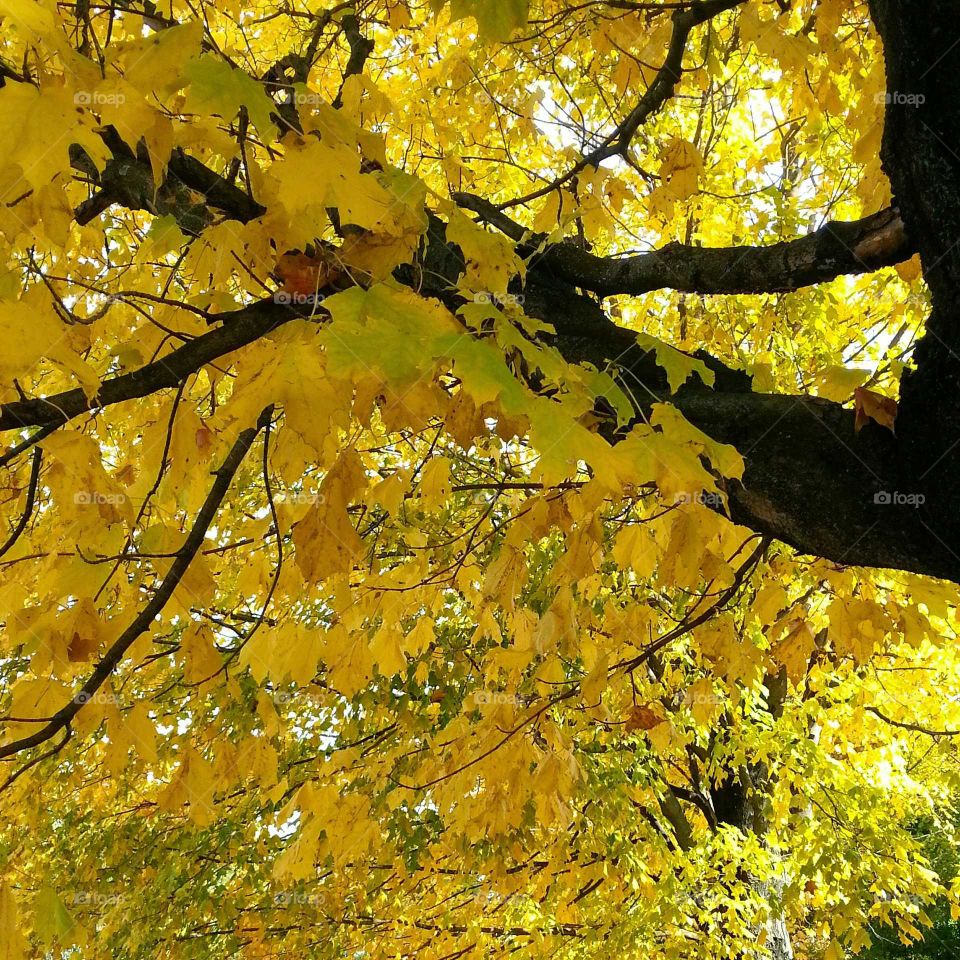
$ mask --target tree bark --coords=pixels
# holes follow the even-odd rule
[[[870,0],[871,13],[883,41],[888,93],[881,157],[910,241],[919,251],[933,306],[914,356],[916,370],[903,375],[897,427],[897,466],[899,487],[923,495],[927,501],[920,513],[932,533],[954,558],[960,551],[960,243],[960,99],[957,79],[960,75],[960,0],[926,0],[921,4],[904,0]]]

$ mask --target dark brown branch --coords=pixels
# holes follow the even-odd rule
[[[235,219],[246,222],[265,213],[265,208],[248,196],[243,190],[217,174],[197,159],[188,155],[181,150],[177,150],[170,159],[168,170],[186,186],[204,195],[209,205]]]
[[[25,529],[33,513],[36,497],[43,451],[39,448],[35,448],[33,456],[30,477],[28,483],[26,502],[22,515],[6,541],[0,548],[0,557],[7,553],[15,544]]]
[[[344,70],[341,86],[332,104],[334,108],[339,109],[342,105],[342,95],[347,80],[351,77],[361,74],[367,60],[374,48],[374,42],[361,34],[359,21],[355,15],[351,14],[343,17],[342,22],[342,28],[349,44],[350,52],[347,64]]]
[[[152,169],[146,157],[135,155],[121,138],[109,127],[101,135],[114,155],[99,174],[87,156],[78,148],[71,149],[71,162],[76,169],[99,185],[100,189],[78,206],[74,213],[77,224],[86,225],[100,215],[111,205],[118,204],[129,209],[144,209],[154,213],[172,214],[185,233],[197,233],[214,221],[213,211],[219,211],[230,218],[246,222],[262,214],[265,209],[234,184],[180,149],[175,150],[169,160],[167,177],[158,189],[153,181]],[[201,202],[197,200],[196,194],[202,195]]]
[[[558,244],[548,249],[544,259],[559,276],[571,283],[601,295],[640,294],[663,288],[698,294],[757,294],[789,291],[828,281],[842,275],[866,273],[907,260],[915,251],[907,241],[897,212],[889,209],[855,222],[832,222],[801,238],[769,245],[708,248],[672,243],[652,253],[618,259],[597,257],[571,244]]]
[[[649,253],[625,257],[599,257],[571,243],[552,244],[537,259],[566,282],[604,296],[623,294],[637,295],[664,288],[699,294],[757,294],[789,291],[835,279],[839,276],[866,273],[904,261],[916,252],[906,237],[899,215],[891,208],[855,222],[829,222],[816,231],[796,239],[763,246],[701,247],[676,242]],[[541,238],[528,236],[526,231],[485,199],[459,192],[453,200],[500,230],[521,246],[521,252],[532,253]]]
[[[634,658],[614,665],[612,669],[628,673],[654,657],[662,649],[680,637],[685,636],[697,627],[711,620],[727,606],[742,589],[745,579],[756,567],[768,549],[768,543],[761,539],[749,557],[738,569],[731,584],[726,588],[717,600],[706,609],[691,619],[682,622],[656,639]]]
[[[600,159],[624,152],[639,129],[673,94],[682,72],[682,63],[689,34],[695,28],[718,14],[742,4],[746,0],[703,0],[673,14],[673,31],[665,61],[651,85],[631,112],[619,126],[605,156]]]
[[[73,733],[72,726],[68,723],[63,731],[63,736],[59,742],[49,749],[33,757],[19,768],[6,779],[0,787],[0,792],[4,791],[28,771],[51,757],[60,753],[72,737]]]
[[[47,436],[58,428],[61,424],[53,423],[42,428],[13,446],[0,456],[0,467],[4,467],[13,461],[24,452],[34,446]]]

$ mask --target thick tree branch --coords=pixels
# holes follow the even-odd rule
[[[532,257],[525,291],[525,311],[555,326],[557,346],[569,360],[605,367],[613,362],[641,398],[640,413],[655,400],[671,400],[691,422],[715,439],[735,445],[746,458],[746,475],[729,489],[732,517],[753,529],[839,563],[898,568],[960,580],[960,560],[954,550],[960,522],[949,509],[960,497],[960,420],[955,399],[960,391],[960,280],[960,250],[951,246],[960,232],[958,159],[937,141],[960,142],[957,104],[938,104],[944,116],[890,111],[884,153],[911,241],[905,239],[898,215],[890,210],[854,223],[830,224],[809,236],[770,246],[713,250],[674,245],[635,258],[598,258],[569,244],[556,245]],[[897,437],[871,424],[857,434],[851,411],[817,398],[755,395],[744,376],[704,357],[718,375],[714,390],[693,379],[672,397],[656,360],[637,347],[634,333],[617,327],[583,291],[635,294],[662,287],[702,293],[758,293],[788,290],[897,262],[919,248],[934,292],[934,313],[918,373],[906,380]],[[255,339],[293,313],[262,302],[232,315],[221,327],[143,369],[106,382],[93,405],[77,389],[56,397],[8,404],[0,410],[0,429],[60,422],[94,407],[137,397],[175,384],[205,364]],[[942,100],[960,58],[941,31],[928,46],[923,32],[935,29],[936,15],[913,18],[914,8],[902,0],[873,0],[883,38],[901,51],[887,54],[892,87]],[[178,181],[206,193],[212,207],[244,221],[263,212],[245,194],[193,159],[181,156],[170,166]],[[426,268],[401,279],[429,278],[422,292],[446,301],[463,267],[458,250],[445,242],[440,221],[433,221]],[[522,245],[531,242],[501,211],[481,201],[467,204]],[[733,0],[678,11],[674,18],[704,15],[734,6]],[[932,408],[913,398],[934,396],[930,371],[940,371],[939,386],[948,385]],[[960,0],[934,0],[937,16],[957,11]],[[939,462],[936,492],[923,478]],[[918,138],[930,156],[918,156],[908,140]],[[938,353],[933,337],[949,345]]]
[[[550,244],[538,259],[560,278],[578,287],[605,296],[621,294],[636,295],[667,288],[683,292],[703,294],[754,294],[784,292],[832,280],[839,276],[865,273],[902,262],[914,254],[915,248],[908,242],[898,213],[890,208],[855,222],[829,222],[816,231],[796,239],[763,246],[741,246],[710,248],[674,243],[649,253],[625,257],[599,257],[571,243]],[[493,225],[517,242],[523,252],[532,252],[543,238],[527,236],[526,230],[484,199],[460,192],[453,197],[459,205],[478,214],[480,219]]]
[[[648,254],[617,259],[597,257],[571,244],[553,245],[544,255],[553,270],[566,281],[604,296],[616,294],[640,294],[663,288],[698,294],[754,294],[790,291],[835,279],[842,275],[866,273],[901,262],[913,255],[896,211],[888,210],[855,222],[832,222],[803,237],[764,246],[709,248],[673,243]]]
[[[648,414],[652,402],[673,402],[688,420],[716,440],[734,445],[746,459],[744,482],[729,484],[732,519],[804,551],[845,564],[895,568],[960,580],[960,560],[938,536],[939,517],[893,495],[910,491],[899,485],[897,441],[890,432],[871,424],[857,433],[852,410],[816,397],[753,394],[749,378],[706,355],[700,355],[717,376],[713,390],[694,377],[673,395],[654,354],[638,347],[635,333],[617,326],[595,301],[579,292],[540,262],[530,269],[524,291],[526,313],[554,325],[556,347],[572,362],[588,362],[601,369],[613,365],[638,399],[640,416]],[[298,313],[290,307],[266,299],[223,317],[223,325],[136,371],[105,381],[93,403],[78,389],[52,397],[10,403],[0,408],[0,430],[59,423],[84,412],[175,386],[201,367],[262,336]],[[464,266],[458,249],[445,241],[443,223],[433,217],[423,265],[399,277],[420,284],[421,293],[458,307],[454,288]]]
[[[638,347],[635,333],[616,325],[595,301],[579,293],[541,262],[530,267],[524,291],[524,311],[555,326],[555,344],[570,362],[588,362],[602,370],[612,364],[637,399],[643,416],[654,402],[672,402],[689,421],[716,440],[735,446],[747,463],[743,482],[727,485],[732,518],[754,530],[840,564],[896,568],[960,581],[960,558],[939,533],[941,521],[938,510],[949,510],[949,504],[938,500],[919,505],[910,488],[902,485],[897,437],[872,422],[857,432],[853,410],[817,397],[754,394],[749,377],[702,353],[697,354],[716,374],[712,390],[694,376],[672,396],[664,373],[653,354]],[[439,236],[432,234],[429,249],[436,252],[426,272],[435,286],[431,293],[443,300],[462,267]]]

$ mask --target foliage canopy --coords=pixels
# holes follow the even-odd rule
[[[0,958],[543,957],[841,957],[883,938],[919,939],[932,903],[954,903],[952,856],[930,857],[912,822],[952,843],[960,700],[954,555],[926,510],[939,474],[896,487],[893,448],[931,419],[895,402],[931,308],[931,250],[909,239],[880,160],[885,113],[919,107],[891,99],[883,64],[905,3],[846,0],[357,0],[0,1],[0,430],[0,810]],[[955,67],[946,36],[932,33],[928,85]]]

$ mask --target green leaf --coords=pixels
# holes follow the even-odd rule
[[[454,21],[469,16],[475,17],[478,25],[479,37],[482,41],[504,41],[509,40],[514,31],[526,25],[529,11],[529,0],[451,0],[451,16]]]
[[[655,403],[652,408],[650,423],[661,429],[673,440],[683,442],[691,442],[700,446],[715,468],[726,478],[742,479],[745,467],[743,459],[733,446],[715,441],[688,421],[678,409],[671,404]]]
[[[44,885],[40,889],[34,902],[35,928],[42,942],[47,945],[56,942],[62,945],[72,942],[71,934],[75,927],[75,921],[54,889],[48,885]]]
[[[377,369],[391,384],[408,384],[431,374],[446,338],[462,336],[449,312],[407,291],[393,289],[383,284],[376,284],[368,290],[353,288],[327,298],[324,304],[333,319],[320,337],[327,350],[330,366],[341,375],[346,371],[364,372]]]
[[[200,113],[216,114],[230,121],[238,112],[241,106],[246,108],[262,139],[273,139],[273,124],[269,116],[277,107],[266,93],[262,85],[243,71],[235,69],[212,54],[205,54],[198,59],[187,64],[184,73],[190,84],[187,100],[188,109]]]
[[[642,333],[637,335],[637,344],[646,351],[655,351],[657,363],[666,372],[671,392],[674,392],[695,372],[706,386],[714,386],[715,374],[701,361],[686,354],[648,334]]]

